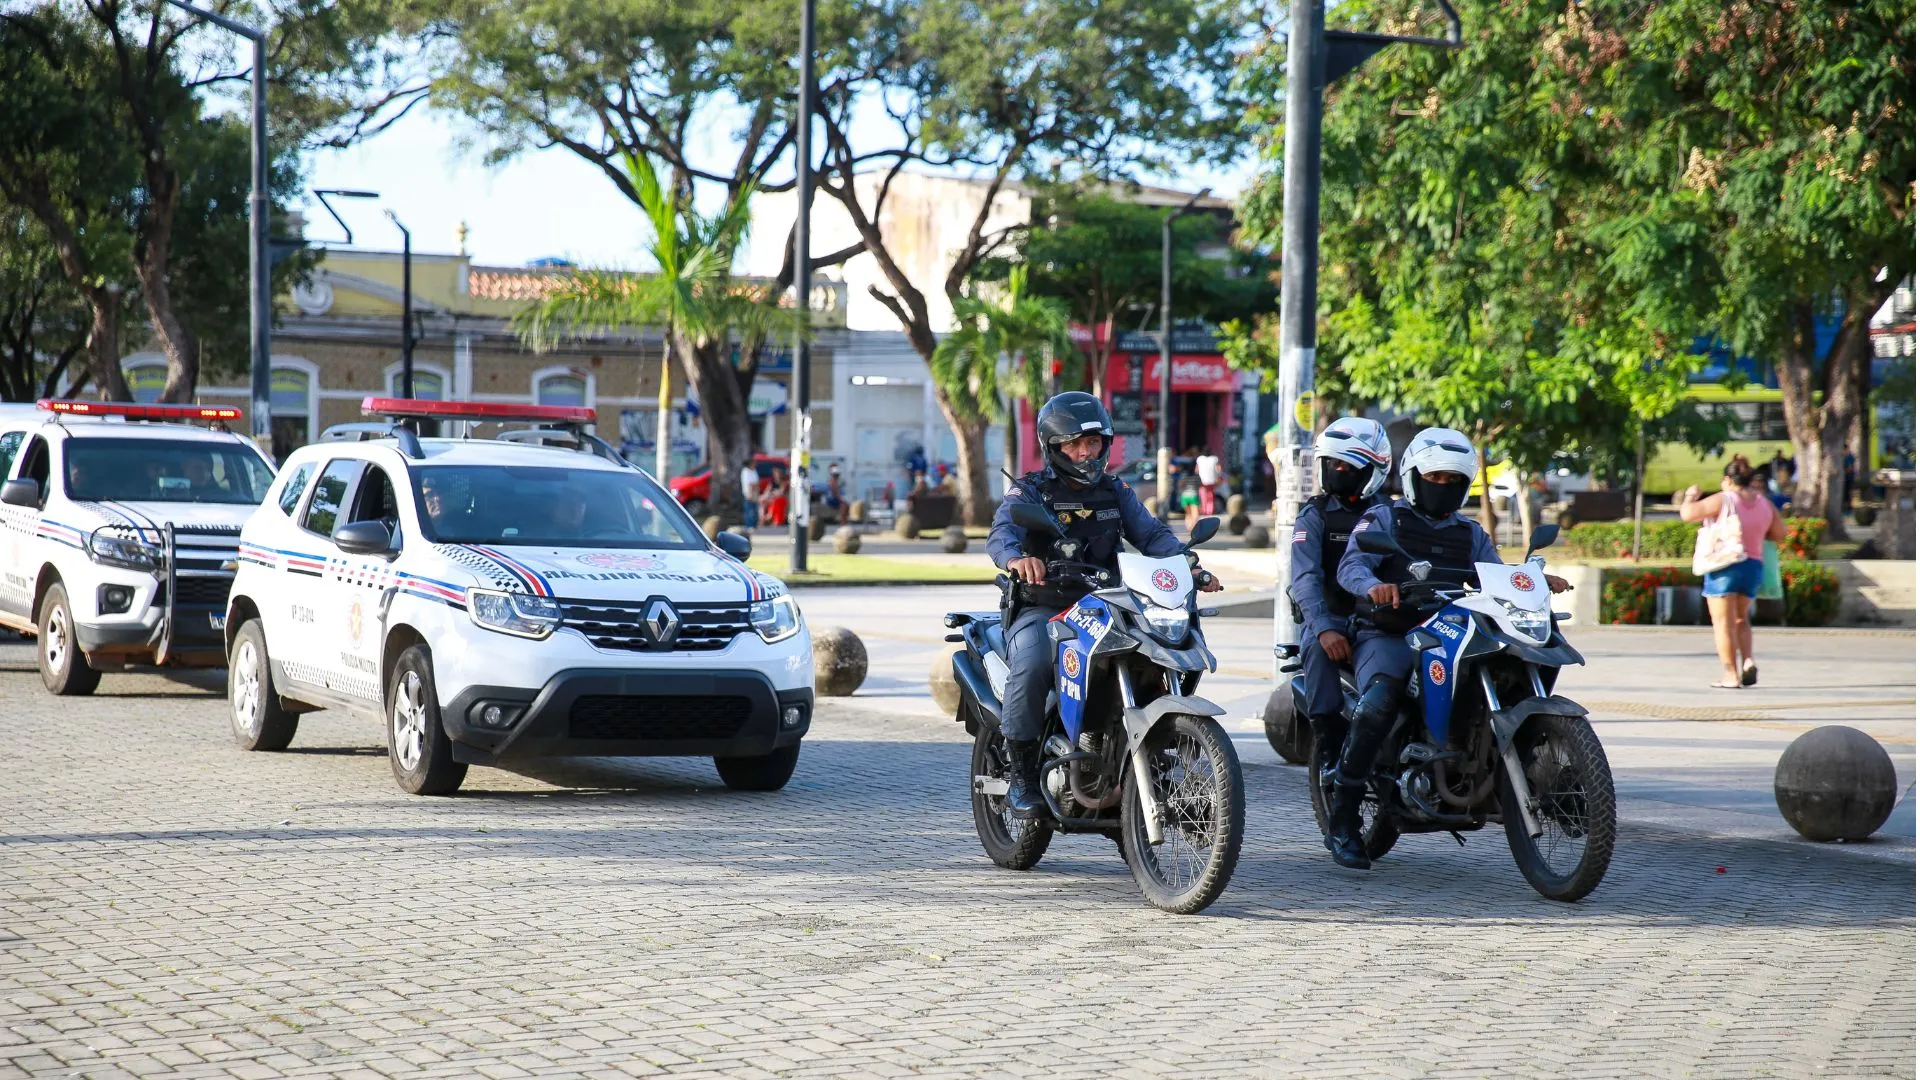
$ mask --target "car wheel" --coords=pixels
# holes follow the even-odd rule
[[[797,742],[791,746],[778,749],[767,755],[740,757],[714,757],[714,764],[723,782],[730,790],[766,792],[779,790],[785,786],[795,769],[801,745]]]
[[[298,718],[284,706],[273,684],[262,624],[259,619],[248,619],[235,636],[229,659],[228,689],[232,729],[239,747],[249,751],[278,751],[287,748],[297,731]]]
[[[386,697],[387,727],[390,762],[400,788],[415,795],[448,795],[460,788],[468,767],[452,760],[451,743],[443,727],[434,683],[430,653],[424,644],[406,648],[393,670]]]
[[[75,696],[92,694],[98,685],[101,673],[91,667],[79,647],[75,625],[67,595],[62,584],[55,583],[49,589],[42,602],[38,624],[38,667],[46,689],[58,696]]]

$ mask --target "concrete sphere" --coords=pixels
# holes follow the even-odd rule
[[[1890,815],[1898,796],[1897,775],[1888,753],[1875,739],[1856,728],[1830,724],[1802,734],[1783,752],[1775,772],[1775,801],[1784,819],[1801,835],[1813,841],[1864,840],[1881,827]]]
[[[1230,535],[1239,536],[1244,534],[1251,525],[1251,518],[1243,511],[1230,514],[1226,527]]]
[[[941,543],[943,552],[956,554],[966,552],[968,544],[968,538],[963,528],[956,526],[948,529],[943,533]]]
[[[1227,496],[1225,509],[1229,517],[1246,513],[1246,496],[1237,493]]]
[[[1311,730],[1304,717],[1296,714],[1290,685],[1283,684],[1271,693],[1263,711],[1263,721],[1268,741],[1278,755],[1290,764],[1301,764],[1309,759],[1312,741]]]
[[[863,682],[868,672],[868,655],[863,643],[852,631],[841,627],[825,627],[812,632],[812,639],[817,693],[823,696],[851,696]]]
[[[1261,549],[1268,548],[1271,543],[1271,539],[1268,528],[1262,525],[1251,525],[1244,531],[1244,539],[1247,547]]]
[[[953,654],[943,652],[936,656],[929,670],[929,691],[936,705],[944,715],[953,716],[958,708],[961,691],[954,677],[952,668]]]
[[[849,505],[849,518],[852,523],[865,523],[868,518],[868,503],[864,500],[853,500]]]
[[[1160,502],[1157,496],[1146,496],[1141,500],[1143,506],[1151,516],[1158,518],[1162,517]]]
[[[742,525],[736,525],[726,528],[724,531],[751,538],[753,531]]]
[[[703,520],[702,528],[706,536],[711,539],[717,536],[725,527],[723,519],[717,515],[710,515]]]
[[[834,547],[836,552],[842,554],[858,554],[861,544],[861,535],[852,526],[843,526],[835,531],[834,538]]]
[[[826,517],[818,513],[809,518],[808,527],[809,541],[814,542],[820,542],[825,536],[829,523]]]
[[[897,534],[904,539],[917,539],[920,532],[920,525],[917,519],[910,513],[903,513],[898,518],[895,525]]]

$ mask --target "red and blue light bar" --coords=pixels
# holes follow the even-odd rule
[[[117,416],[129,419],[154,420],[192,420],[223,421],[238,420],[243,414],[237,407],[223,406],[149,404],[80,400],[40,399],[37,403],[38,408],[58,414],[90,416]]]
[[[502,422],[513,421],[577,424],[594,424],[597,416],[595,408],[580,406],[559,406],[488,402],[448,401],[369,396],[362,401],[363,413],[373,416]]]

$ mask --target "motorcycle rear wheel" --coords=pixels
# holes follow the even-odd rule
[[[1053,835],[1052,824],[1045,820],[1025,820],[1016,818],[1006,811],[1004,797],[973,790],[971,799],[976,831],[985,852],[994,863],[1005,868],[1024,871],[1036,865],[1044,854]],[[1005,743],[996,728],[983,723],[976,732],[971,762],[971,777],[984,776],[1005,779],[1009,771]]]
[[[1129,767],[1121,804],[1123,854],[1145,899],[1158,909],[1181,914],[1194,914],[1214,903],[1226,886],[1237,862],[1245,827],[1244,788],[1238,759],[1230,738],[1212,717],[1176,714],[1157,727],[1142,747],[1149,756],[1152,779],[1167,811],[1162,845],[1149,845],[1141,795]]]
[[[1502,768],[1498,785],[1504,824],[1510,847],[1521,874],[1543,897],[1569,903],[1585,898],[1600,882],[1609,867],[1615,836],[1615,793],[1609,765],[1597,736],[1583,717],[1535,716],[1515,735],[1515,748],[1536,804],[1534,811],[1543,831],[1539,837],[1528,837],[1511,784]]]
[[[1361,809],[1361,837],[1369,860],[1378,860],[1391,851],[1400,836],[1399,831],[1381,814],[1378,794],[1370,786],[1363,797]],[[1309,792],[1316,823],[1324,839],[1329,831],[1330,797],[1324,778],[1338,757],[1340,745],[1323,746],[1316,736],[1309,762]]]

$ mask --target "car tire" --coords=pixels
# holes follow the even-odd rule
[[[788,783],[796,767],[801,745],[797,742],[791,746],[777,749],[770,754],[744,757],[714,757],[714,764],[722,780],[729,789],[736,791],[768,792],[780,790]]]
[[[42,601],[38,621],[38,665],[45,689],[58,696],[84,696],[94,692],[100,680],[100,672],[91,667],[79,647],[74,619],[64,586],[56,582],[49,589]]]
[[[467,765],[452,760],[451,741],[443,726],[432,670],[431,654],[424,644],[407,647],[395,665],[387,689],[385,714],[390,763],[398,785],[409,794],[428,796],[450,795],[459,789],[467,773]]]
[[[263,627],[259,619],[249,619],[240,627],[229,655],[228,686],[231,725],[236,742],[244,751],[283,751],[296,735],[298,716],[286,708],[273,684]]]

